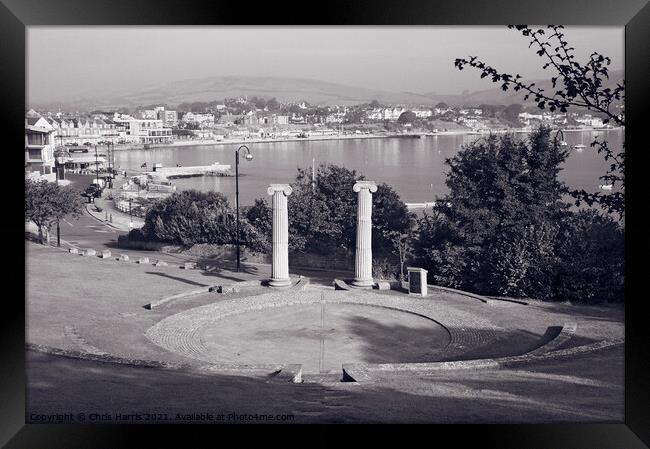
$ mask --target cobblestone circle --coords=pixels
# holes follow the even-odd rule
[[[450,343],[436,354],[436,358],[447,360],[461,355],[465,352],[489,344],[506,330],[492,323],[489,319],[459,310],[448,303],[397,296],[382,295],[363,290],[345,291],[314,289],[308,289],[301,291],[274,291],[261,295],[222,301],[188,310],[165,318],[147,330],[145,334],[150,341],[167,350],[191,358],[211,363],[220,362],[206,348],[200,338],[203,328],[227,317],[263,309],[321,302],[357,304],[391,309],[414,314],[427,318],[441,325],[450,333]]]

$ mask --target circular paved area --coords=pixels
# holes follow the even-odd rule
[[[184,356],[218,365],[237,365],[302,364],[303,372],[312,373],[338,371],[343,363],[399,363],[436,361],[468,350],[486,343],[502,330],[488,320],[433,300],[384,295],[366,291],[313,290],[299,291],[292,290],[276,291],[261,295],[222,301],[188,310],[163,319],[146,332],[147,338],[165,349]]]
[[[444,327],[434,321],[415,314],[362,304],[316,302],[254,311],[207,324],[196,334],[206,351],[205,355],[216,360],[247,364],[270,364],[274,363],[301,364],[304,373],[313,373],[340,370],[342,364],[351,362],[390,363],[428,361],[435,352],[449,344],[450,336]]]

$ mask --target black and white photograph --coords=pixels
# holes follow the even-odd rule
[[[25,31],[25,235],[25,424],[616,424],[625,423],[626,166],[626,38],[624,25],[253,26],[29,25]]]

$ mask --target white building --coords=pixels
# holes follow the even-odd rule
[[[198,124],[202,126],[209,126],[214,125],[215,120],[214,118],[214,114],[208,113],[200,114],[202,113],[197,113],[187,112],[182,116],[182,121],[186,123],[194,123]]]
[[[344,122],[346,116],[346,112],[339,111],[327,115],[325,119],[326,124],[327,123],[335,123],[339,124]]]
[[[50,117],[46,120],[55,130],[55,134],[56,140],[59,145],[74,144],[81,145],[89,143],[92,144],[98,144],[102,142],[111,141],[115,142],[125,137],[124,128],[113,121],[109,119],[80,117],[72,118],[56,118]]]
[[[288,125],[289,123],[289,116],[287,115],[277,115],[276,118],[276,123],[279,125]]]
[[[586,126],[589,126],[595,128],[599,128],[604,127],[604,124],[601,118],[593,117],[589,114],[585,114],[583,117],[575,118],[576,122],[580,123]]]
[[[141,115],[143,119],[157,119],[157,112],[154,108],[153,110],[144,110]]]
[[[427,118],[432,116],[434,112],[430,109],[412,109],[412,111],[416,116],[418,118]]]
[[[384,116],[384,114],[383,109],[379,108],[375,108],[366,113],[366,117],[370,120],[383,120]]]
[[[25,175],[31,179],[45,179],[49,181],[56,181],[54,152],[55,144],[55,130],[46,120],[41,117],[26,117],[25,122]]]
[[[398,119],[402,113],[406,112],[406,109],[405,109],[401,107],[396,107],[392,108],[387,108],[384,110],[383,119],[386,120],[394,121]]]
[[[134,119],[117,119],[115,123],[121,123],[124,127],[127,141],[146,144],[157,143],[173,143],[173,138],[171,128],[163,127],[162,120],[154,119]]]
[[[171,110],[165,110],[163,107],[161,111],[160,109],[157,114],[158,114],[157,118],[162,121],[164,127],[175,127],[178,123],[178,116],[177,111]]]

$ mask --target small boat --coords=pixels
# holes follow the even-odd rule
[[[559,145],[563,147],[569,146],[567,145],[569,144],[565,141],[561,141]]]
[[[611,191],[613,189],[613,185],[611,184],[607,184],[609,185],[599,185],[599,188],[603,190]]]
[[[581,144],[578,144],[573,146],[573,148],[577,151],[581,151],[585,149],[586,147],[585,145]]]

